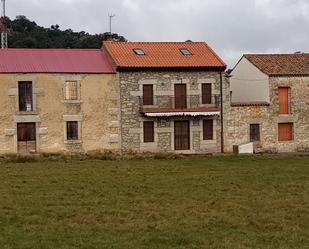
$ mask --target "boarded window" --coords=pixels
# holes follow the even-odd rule
[[[260,141],[260,125],[258,124],[250,124],[250,141],[252,142],[256,141]]]
[[[22,82],[18,82],[18,86],[19,104],[19,111],[24,111],[26,112],[33,111],[33,106],[32,87],[32,82],[28,81],[20,81]]]
[[[68,100],[77,100],[78,98],[78,92],[77,85],[78,85],[76,81],[66,81],[65,84],[65,99]]]
[[[145,144],[147,142],[154,142],[154,122],[152,121],[145,121],[143,125],[144,131],[144,140]]]
[[[76,121],[68,121],[67,123],[66,121],[67,135],[67,140],[78,140],[78,122]]]
[[[281,141],[288,141],[293,140],[293,123],[279,123],[278,126],[278,140]]]
[[[212,96],[211,88],[211,84],[209,83],[205,83],[203,84],[202,85],[202,104],[211,104],[211,94]]]
[[[288,114],[289,112],[289,88],[287,87],[279,87],[278,89],[279,107],[279,114]]]
[[[148,85],[143,85],[143,105],[153,105],[153,85],[151,84],[146,84]]]
[[[203,120],[203,140],[213,140],[213,120]]]

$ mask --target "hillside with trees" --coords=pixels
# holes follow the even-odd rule
[[[70,29],[62,30],[60,29],[59,25],[53,25],[49,28],[42,27],[38,25],[33,21],[24,16],[17,16],[15,20],[7,19],[7,24],[9,32],[8,37],[9,47],[12,48],[100,48],[102,44],[102,41],[107,39],[111,35],[107,32],[102,34],[90,34],[84,31],[76,32]],[[126,40],[123,36],[119,36],[118,34],[111,34],[115,40],[125,41]]]

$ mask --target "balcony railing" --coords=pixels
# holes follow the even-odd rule
[[[140,105],[141,109],[154,108],[159,109],[182,110],[189,109],[193,109],[205,107],[214,108],[220,108],[220,95],[214,95],[206,96],[203,100],[201,95],[190,95],[180,96],[160,95],[149,97],[139,97]]]

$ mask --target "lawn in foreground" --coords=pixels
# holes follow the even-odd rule
[[[7,164],[0,165],[0,248],[32,249],[39,248],[113,248],[118,249],[161,248],[165,249],[180,248],[309,248],[309,157],[261,157],[220,157],[190,158],[174,160],[124,161],[84,161]]]

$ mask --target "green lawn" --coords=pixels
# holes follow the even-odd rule
[[[188,158],[175,160],[85,161],[4,164],[0,164],[0,248],[32,249],[41,248],[69,249],[74,248],[98,248],[131,249],[147,248],[154,249],[226,248],[230,249],[245,248],[309,248],[309,157],[301,156],[277,156],[235,157],[222,157]]]

